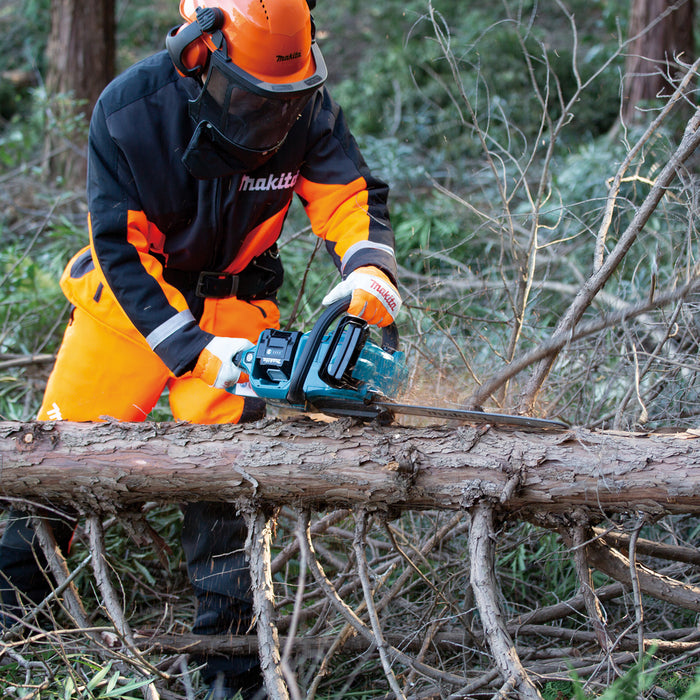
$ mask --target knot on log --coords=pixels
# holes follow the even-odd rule
[[[408,446],[400,449],[396,455],[396,459],[388,463],[386,466],[388,470],[395,472],[399,475],[407,477],[412,481],[417,473],[419,468],[420,458],[420,451],[413,446]]]

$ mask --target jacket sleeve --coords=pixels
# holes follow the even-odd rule
[[[178,375],[190,369],[201,351],[213,336],[200,329],[183,295],[174,287],[164,281],[162,263],[152,252],[162,245],[162,234],[143,212],[127,161],[111,136],[102,106],[98,101],[92,117],[88,142],[88,198],[90,238],[96,263],[119,304],[133,324],[172,372]]]
[[[351,272],[361,266],[372,265],[379,267],[396,283],[397,269],[394,251],[394,238],[387,207],[388,185],[372,175],[348,127],[341,109],[324,88],[316,99],[312,115],[305,161],[295,188],[302,201],[315,233],[326,241],[326,246],[344,278]]]

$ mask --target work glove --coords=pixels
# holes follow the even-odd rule
[[[359,317],[372,324],[382,327],[390,325],[396,317],[402,304],[401,298],[397,289],[386,274],[374,266],[363,266],[350,273],[347,278],[334,287],[322,300],[322,304],[326,306],[344,297],[351,296],[351,301],[348,310],[348,314]]]
[[[241,369],[234,364],[234,356],[255,346],[247,339],[240,338],[214,337],[202,351],[192,372],[193,376],[200,379],[210,386],[220,389],[225,389],[234,385],[239,379],[241,375]]]

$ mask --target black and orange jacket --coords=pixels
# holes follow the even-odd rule
[[[166,282],[169,271],[240,273],[255,258],[275,244],[295,192],[301,199],[315,233],[326,241],[326,247],[344,277],[359,266],[371,264],[384,269],[395,281],[394,239],[387,212],[387,185],[372,176],[350,133],[340,109],[324,87],[316,93],[274,157],[256,171],[220,179],[196,180],[180,161],[194,130],[186,106],[198,88],[192,79],[180,77],[166,52],[161,52],[129,68],[106,88],[95,107],[90,127],[88,162],[88,203],[92,258],[128,318],[176,376],[189,369],[212,336],[197,326],[203,303],[190,285]]]

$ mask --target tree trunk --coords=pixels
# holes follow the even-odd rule
[[[170,502],[206,500],[233,501],[241,499],[263,503],[330,507],[360,505],[382,509],[464,509],[486,500],[506,511],[537,520],[547,514],[566,514],[578,507],[596,513],[635,510],[656,513],[700,513],[700,442],[693,433],[665,434],[632,434],[598,433],[580,429],[530,433],[482,427],[452,426],[423,428],[356,424],[349,421],[323,423],[300,419],[288,421],[270,420],[241,426],[138,423],[32,423],[0,422],[0,496],[73,504],[91,510],[110,510],[151,500]]]
[[[101,92],[115,74],[115,0],[100,0],[88,4],[74,0],[51,0],[51,30],[47,46],[48,73],[46,83],[49,96],[54,97],[61,95],[67,99],[55,100],[52,107],[51,123],[57,127],[47,137],[46,154],[51,175],[61,175],[70,186],[83,186],[86,168],[84,129],[74,132],[71,127],[79,114],[84,114],[88,123],[95,103]]]
[[[641,102],[654,100],[661,95],[668,95],[674,90],[671,86],[678,73],[678,62],[689,64],[693,62],[694,52],[693,19],[694,11],[694,0],[685,0],[679,3],[674,0],[632,0],[629,28],[631,43],[628,50],[625,71],[623,118],[628,122],[637,118],[636,106]]]

